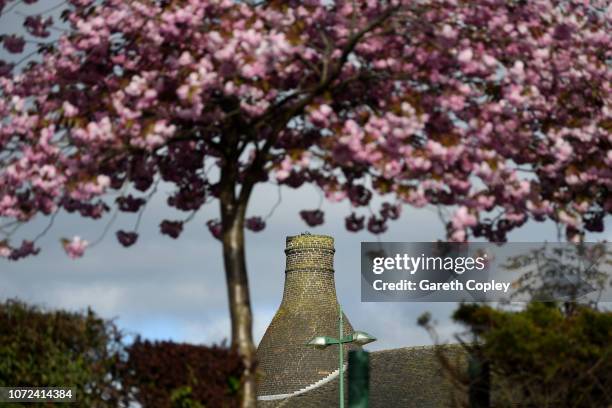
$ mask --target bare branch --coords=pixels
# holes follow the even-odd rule
[[[268,220],[273,214],[276,209],[281,204],[282,200],[281,185],[279,184],[277,184],[278,190],[277,200],[273,206],[270,210],[268,214],[264,217],[264,220]]]

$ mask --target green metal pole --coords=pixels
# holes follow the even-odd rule
[[[338,307],[339,311],[339,388],[340,408],[344,408],[344,385],[343,364],[343,345],[342,341],[343,335],[343,322],[342,309],[339,303]]]

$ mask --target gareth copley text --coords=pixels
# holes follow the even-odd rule
[[[375,280],[372,285],[375,291],[461,291],[465,290],[470,291],[476,291],[485,293],[495,291],[501,291],[507,293],[512,283],[492,280],[485,282],[480,282],[473,279],[462,282],[458,280],[454,280],[449,282],[434,282],[424,279],[417,282],[403,279],[395,282],[386,282],[382,280]]]

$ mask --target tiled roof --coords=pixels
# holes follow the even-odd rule
[[[413,347],[372,352],[370,356],[370,408],[436,408],[452,406],[453,397],[458,397],[457,391],[444,376],[433,346],[425,347]],[[338,406],[338,379],[336,375],[335,379],[307,392],[287,399],[271,401],[258,401],[258,407],[267,408],[310,408],[333,407]],[[465,362],[465,355],[460,346],[450,345],[438,348],[452,360],[460,362]],[[346,399],[348,407],[348,395]]]

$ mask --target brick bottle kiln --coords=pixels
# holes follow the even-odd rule
[[[334,241],[332,237],[321,235],[305,234],[286,237],[286,259],[285,282],[283,296],[280,306],[264,335],[258,347],[259,374],[258,395],[264,397],[292,394],[327,378],[338,369],[338,346],[332,346],[320,351],[304,345],[314,336],[327,336],[338,337],[338,302],[335,289],[333,262],[334,258]],[[343,332],[346,336],[354,331],[345,315]],[[357,346],[345,346],[345,353]]]

